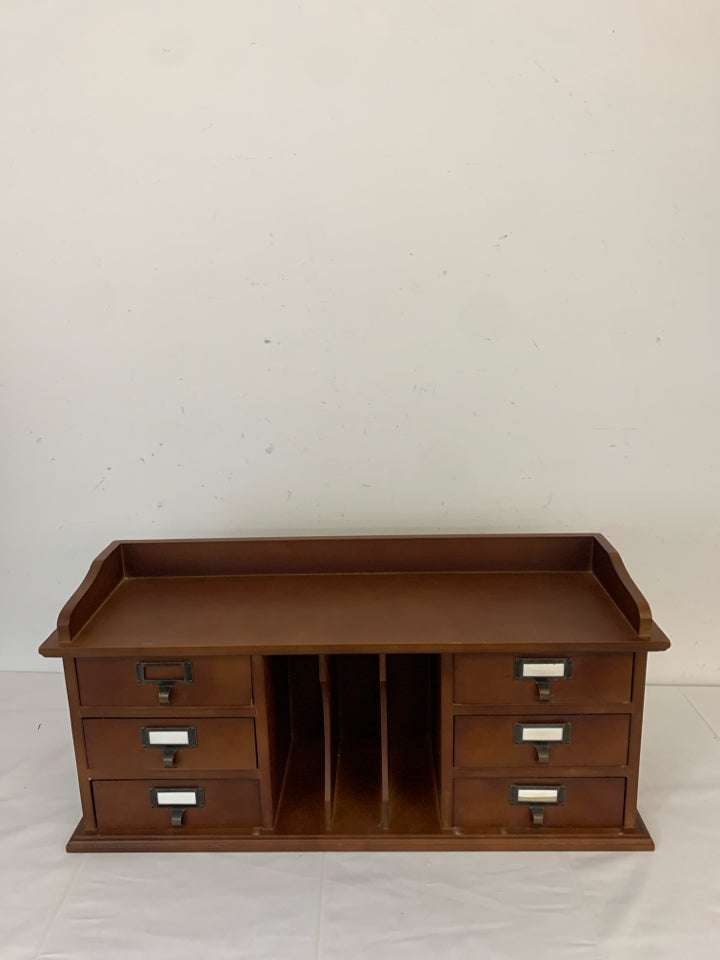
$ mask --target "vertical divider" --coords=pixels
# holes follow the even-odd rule
[[[258,656],[251,657],[252,669],[253,695],[255,710],[256,749],[257,749],[262,828],[272,830],[275,819],[279,789],[277,781],[273,782],[273,770],[271,764],[272,751],[270,743],[270,733],[271,723],[268,716],[271,711],[268,693],[269,668],[268,657]]]
[[[389,755],[388,722],[387,675],[387,661],[386,654],[382,653],[379,656],[380,713],[381,766],[381,827],[389,830],[390,814],[389,781]]]
[[[319,677],[321,689],[323,716],[324,761],[324,822],[326,830],[330,830],[332,826],[337,755],[335,725],[333,715],[333,694],[329,655],[319,655]]]
[[[454,658],[453,654],[441,654],[438,720],[439,752],[439,770],[435,772],[439,782],[441,824],[442,830],[451,830],[453,826],[454,776],[454,691],[453,686]]]

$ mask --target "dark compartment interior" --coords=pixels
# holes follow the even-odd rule
[[[375,655],[341,655],[272,657],[274,675],[287,674],[289,750],[275,828],[278,834],[426,833],[440,830],[432,732],[436,727],[432,721],[439,663],[437,656],[421,654]],[[285,739],[278,731],[276,743]]]

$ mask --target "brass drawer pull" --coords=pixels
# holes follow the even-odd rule
[[[570,744],[572,735],[572,726],[571,722],[546,724],[540,723],[516,723],[514,727],[514,744],[521,744],[529,743],[535,748],[537,755],[537,763],[546,765],[549,761],[549,754],[550,746],[555,743]]]
[[[566,680],[572,678],[572,657],[564,658],[514,658],[514,678],[520,680],[531,680],[537,683],[539,701],[551,701],[551,692],[550,683],[559,680]]]
[[[176,753],[181,748],[197,748],[197,731],[194,726],[186,727],[161,728],[157,727],[141,727],[141,734],[143,748],[157,748],[163,750],[163,767],[170,768],[174,766]]]
[[[158,788],[152,787],[150,791],[150,804],[152,808],[168,807],[171,812],[171,825],[175,827],[182,827],[185,810],[190,807],[205,807],[205,793],[203,787]]]
[[[510,805],[527,805],[530,809],[533,826],[543,826],[546,806],[561,806],[565,804],[565,785],[541,786],[528,786],[513,784],[510,789]]]
[[[166,661],[160,662],[138,662],[136,666],[138,684],[158,684],[158,702],[165,705],[169,704],[171,692],[174,685],[180,683],[190,683],[194,680],[193,671],[193,663],[189,660],[170,662]]]

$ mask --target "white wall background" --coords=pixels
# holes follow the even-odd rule
[[[97,552],[112,538],[313,533],[601,530],[615,543],[675,646],[652,659],[651,680],[720,683],[719,495],[720,9],[714,0],[533,0],[315,0],[294,4],[253,0],[128,0],[123,2],[8,0],[1,5],[2,81],[2,492],[0,667],[57,670],[34,652]]]

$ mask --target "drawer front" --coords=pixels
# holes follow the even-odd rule
[[[252,701],[251,661],[248,656],[200,656],[177,659],[148,657],[147,661],[134,658],[80,658],[76,661],[81,703],[85,706],[155,706],[168,704],[172,706],[222,706],[249,705]]]
[[[198,718],[162,721],[155,719],[86,719],[83,724],[89,769],[111,769],[118,774],[151,771],[157,775],[167,768],[191,770],[253,769],[257,767],[254,719],[248,718]]]
[[[471,779],[456,779],[454,786],[454,822],[455,826],[471,828],[501,827],[536,830],[546,827],[621,827],[623,819],[625,790],[625,780],[621,778],[607,778],[519,779],[497,778]],[[563,801],[562,805],[537,803],[543,810],[543,825],[533,823],[533,804],[513,802],[513,788],[525,788],[523,796],[528,796],[527,788],[537,787],[541,795],[560,787]]]
[[[164,781],[160,780],[98,780],[93,782],[93,793],[99,833],[114,834],[124,833],[180,836],[184,834],[216,829],[247,829],[261,824],[259,785],[256,780],[229,779],[223,780]],[[173,815],[179,823],[173,826]]]
[[[622,766],[627,762],[630,719],[628,715],[537,715],[531,716],[456,716],[455,721],[455,765],[459,767],[566,766]]]
[[[461,654],[454,657],[453,678],[454,700],[457,704],[530,704],[545,701],[551,703],[593,703],[602,702],[623,703],[630,702],[632,689],[633,654],[572,654],[564,653],[555,657],[515,656],[511,654]],[[567,679],[558,676],[564,668],[570,675]],[[546,695],[540,688],[546,683]]]

